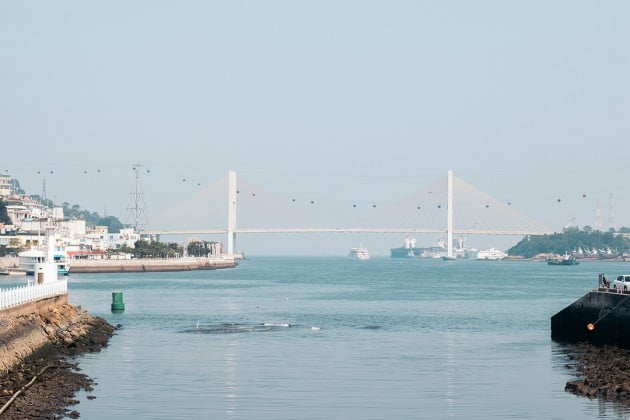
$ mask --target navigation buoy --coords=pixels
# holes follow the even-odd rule
[[[111,311],[114,312],[118,312],[123,311],[125,310],[125,306],[123,300],[123,293],[121,292],[112,292],[112,298]]]
[[[588,323],[586,327],[588,331],[594,331],[595,327],[596,326],[592,323]]]

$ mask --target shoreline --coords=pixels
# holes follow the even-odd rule
[[[200,258],[188,257],[190,258],[168,259],[141,259],[119,260],[103,259],[105,260],[72,260],[70,263],[70,272],[79,274],[88,273],[112,273],[135,272],[161,272],[184,271],[209,270],[231,268],[235,268],[237,265],[234,258]]]
[[[592,399],[598,398],[618,403],[625,406],[630,406],[630,371],[625,367],[630,366],[630,350],[624,349],[614,346],[599,347],[584,343],[580,343],[569,347],[568,358],[575,362],[575,366],[565,365],[567,369],[575,368],[577,376],[583,378],[567,381],[564,391]]]
[[[80,371],[78,364],[74,359],[78,355],[89,352],[97,352],[106,346],[117,327],[113,327],[103,318],[91,316],[79,307],[63,303],[54,302],[39,308],[35,311],[31,308],[22,312],[0,313],[0,326],[2,334],[2,343],[0,381],[0,406],[4,406],[18,391],[22,390],[0,416],[4,419],[47,418],[60,419],[66,417],[77,418],[81,415],[73,407],[79,402],[73,398],[79,390],[90,392],[95,382]],[[94,399],[94,395],[89,395],[87,399]],[[29,385],[36,375],[37,379]]]

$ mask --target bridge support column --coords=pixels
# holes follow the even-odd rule
[[[447,176],[447,254],[449,258],[453,256],[453,197],[453,174],[451,170],[449,170]]]
[[[235,249],[236,235],[237,196],[237,176],[235,171],[230,170],[228,173],[228,209],[227,232],[227,254],[234,254]]]

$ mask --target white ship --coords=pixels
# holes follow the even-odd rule
[[[507,256],[507,254],[495,248],[489,248],[491,249],[487,249],[478,251],[477,255],[477,259],[480,260],[501,260]]]
[[[20,267],[26,270],[26,274],[30,275],[34,274],[35,265],[46,262],[47,253],[45,249],[41,249],[37,248],[21,252],[18,254]],[[55,248],[54,257],[54,262],[57,266],[57,271],[59,275],[68,275],[70,270],[68,259],[66,252]]]
[[[358,260],[367,260],[370,258],[369,253],[367,249],[363,247],[360,247],[356,248],[351,248],[349,255],[351,257]]]

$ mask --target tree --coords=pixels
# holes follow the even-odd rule
[[[12,224],[12,222],[9,216],[7,210],[6,205],[3,200],[0,199],[0,223],[2,223],[8,225]]]
[[[559,254],[570,253],[580,248],[584,250],[597,249],[595,250],[608,249],[615,250],[616,254],[627,252],[630,248],[630,241],[621,235],[617,235],[612,232],[593,231],[589,226],[585,226],[584,230],[575,227],[566,229],[561,233],[555,233],[550,235],[538,236],[531,236],[526,239],[521,240],[518,244],[508,250],[508,255],[517,255],[529,258],[542,253],[552,253]]]
[[[205,257],[212,253],[212,245],[216,244],[216,242],[202,241],[191,241],[187,247],[187,251],[188,255],[200,257]]]

